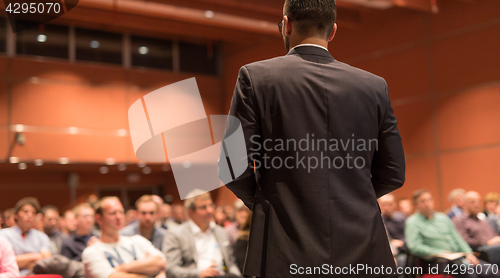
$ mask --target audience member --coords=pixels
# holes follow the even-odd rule
[[[465,259],[461,257],[457,259],[454,258],[448,261],[447,265],[452,269],[452,264],[460,265],[464,263],[469,263],[475,265],[481,265],[481,273],[475,273],[476,268],[469,268],[475,272],[460,273],[455,276],[459,278],[466,277],[496,277],[491,270],[483,271],[487,269],[484,265],[485,262],[480,260],[472,253],[472,249],[462,238],[456,229],[449,217],[442,213],[434,211],[434,200],[430,192],[424,189],[414,192],[413,199],[418,212],[407,219],[406,224],[405,233],[407,246],[411,254],[424,259],[424,265],[423,270],[427,272],[430,266],[440,268],[445,267],[445,264],[438,264],[430,259],[439,256],[445,256],[444,253],[450,253],[446,256],[452,256],[452,253],[464,253]]]
[[[396,210],[396,199],[393,194],[389,193],[379,198],[378,200],[381,211],[382,218],[389,234],[393,240],[392,244],[393,243],[396,248],[402,247],[404,245],[405,237],[404,233],[406,216],[405,214],[401,212]]]
[[[124,221],[124,210],[120,200],[116,197],[105,197],[96,204],[95,211],[95,218],[99,225],[102,233],[101,238],[85,249],[82,255],[82,260],[84,264],[86,276],[88,278],[144,278],[153,276],[160,277],[165,277],[165,256],[146,239],[140,235],[130,236],[119,236],[119,230],[123,227]]]
[[[158,203],[154,201],[151,195],[145,195],[136,200],[136,208],[138,216],[138,221],[132,223],[121,230],[119,234],[126,236],[140,235],[144,237],[150,241],[153,245],[157,249],[161,250],[165,233],[165,229],[154,226],[158,219],[159,209]]]
[[[75,231],[76,227],[76,222],[74,213],[70,210],[69,210],[65,212],[63,216],[60,220],[60,229],[63,235],[69,235],[71,234]]]
[[[233,208],[234,206],[233,212],[234,210],[235,217],[235,221],[231,223],[225,227],[227,233],[230,240],[231,246],[234,247],[234,245],[237,239],[240,232],[240,228],[244,225],[247,220],[250,211],[239,198],[234,203]]]
[[[163,224],[165,226],[169,229],[173,227],[178,225],[173,221],[172,214],[172,208],[170,204],[164,203],[161,208],[160,213],[160,220]]]
[[[125,225],[127,226],[131,224],[136,221],[137,221],[137,211],[135,209],[131,208],[130,207],[127,211],[126,209],[125,220]]]
[[[187,220],[186,212],[183,206],[183,205],[178,204],[174,204],[173,206],[172,204],[172,214],[173,222],[178,225],[182,224],[183,223]]]
[[[478,218],[478,214],[481,213],[481,199],[480,194],[474,191],[468,191],[465,196],[465,210],[459,217],[455,217],[453,221],[458,231],[466,242],[470,245],[472,249],[477,251],[480,246],[488,245],[490,246],[500,244],[500,237],[493,229],[489,223]]]
[[[83,203],[75,207],[73,210],[77,223],[75,232],[70,235],[66,237],[62,243],[61,250],[60,254],[71,260],[80,261],[82,260],[81,256],[83,251],[87,246],[88,241],[94,235],[91,231],[95,220],[95,216],[93,208],[87,203]]]
[[[245,260],[247,247],[248,247],[250,228],[251,227],[252,211],[249,210],[248,214],[244,223],[240,225],[236,241],[234,245],[234,249],[235,257],[240,272],[243,272],[243,268]],[[237,212],[236,218],[239,222]],[[245,203],[240,200],[243,204]],[[246,206],[243,207],[247,208]]]
[[[215,224],[220,225],[218,226],[224,227],[229,224],[229,221],[226,214],[225,214],[223,206],[216,206],[216,207],[214,211],[214,218]]]
[[[398,205],[399,211],[400,211],[405,214],[406,218],[407,217],[411,216],[414,212],[413,202],[410,199],[406,198],[402,198],[398,201]]]
[[[44,206],[41,210],[43,225],[44,232],[46,233],[50,240],[51,244],[51,248],[50,250],[52,254],[56,254],[60,253],[60,249],[62,244],[63,239],[63,235],[59,229],[59,212],[57,208],[53,206],[49,205],[48,206]]]
[[[27,197],[18,201],[14,209],[14,217],[16,225],[12,227],[0,230],[0,235],[9,240],[13,248],[20,271],[21,276],[25,276],[38,261],[51,256],[50,249],[50,240],[46,234],[33,228],[38,212],[39,214],[40,206],[38,200],[32,197]]]
[[[448,197],[448,199],[451,204],[452,205],[450,209],[447,213],[447,216],[452,219],[456,216],[458,216],[462,213],[464,205],[465,191],[464,189],[458,188],[451,191]]]
[[[16,257],[10,242],[6,239],[0,236],[0,278],[12,278],[20,276],[19,269],[16,261]]]
[[[485,195],[484,202],[484,214],[488,217],[497,215],[495,211],[498,206],[499,206],[500,202],[500,195],[496,192],[490,192]]]
[[[2,224],[2,228],[7,228],[11,227],[15,225],[14,216],[14,210],[13,208],[5,210],[2,214],[3,221]]]
[[[157,211],[156,215],[155,226],[159,228],[167,229],[167,226],[162,222],[161,221],[161,216],[158,209],[158,213]],[[164,201],[160,196],[156,195],[151,195],[151,197],[153,200],[158,206],[159,209],[160,208],[163,206],[164,202]]]
[[[191,219],[176,229],[170,231],[168,230],[164,240],[164,244],[163,248],[168,262],[167,269],[167,276],[170,278],[198,278],[222,276],[228,277],[235,276],[239,277],[241,274],[236,264],[232,249],[230,247],[228,236],[224,229],[213,222],[214,206],[210,194],[200,190],[194,190],[187,195],[184,205]]]
[[[87,203],[93,208],[95,206],[99,199],[96,194],[90,194],[87,199],[86,202]]]

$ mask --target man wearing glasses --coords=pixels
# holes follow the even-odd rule
[[[230,244],[229,238],[224,228],[216,225],[213,219],[215,206],[212,201],[210,193],[199,190],[194,190],[187,195],[184,202],[184,206],[188,213],[190,220],[171,230],[167,230],[164,240],[163,251],[164,251],[168,262],[166,272],[167,277],[172,278],[238,277],[242,277],[237,265]]]
[[[262,277],[368,277],[388,276],[389,272],[395,274],[396,270],[377,202],[378,198],[402,186],[405,180],[405,164],[404,153],[396,119],[389,98],[385,79],[335,60],[328,50],[328,44],[337,33],[335,0],[285,0],[282,18],[278,26],[284,42],[287,55],[245,65],[240,69],[231,104],[229,115],[236,117],[241,124],[245,138],[248,167],[241,175],[225,185],[253,211],[251,231],[243,275]],[[230,137],[237,126],[229,117],[224,138]],[[226,144],[222,151],[226,157],[231,157],[231,148]],[[238,161],[228,159],[228,163],[219,164],[222,173],[222,167]]]

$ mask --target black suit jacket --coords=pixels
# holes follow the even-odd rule
[[[402,186],[405,179],[405,164],[403,148],[395,117],[389,100],[387,84],[383,78],[335,60],[327,50],[314,46],[298,46],[284,56],[249,64],[240,69],[229,114],[239,119],[245,136],[249,167],[244,173],[226,186],[249,207],[253,210],[249,243],[243,274],[264,277],[332,277],[330,270],[349,272],[334,277],[360,277],[383,276],[364,272],[346,271],[346,267],[355,267],[359,264],[371,267],[395,267],[378,206],[377,198]],[[314,275],[298,275],[300,267],[310,267],[310,271],[316,271]],[[229,135],[234,127],[229,118],[225,135]],[[314,169],[315,158],[318,163]]]

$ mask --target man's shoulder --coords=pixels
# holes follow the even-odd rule
[[[40,230],[34,229],[32,228],[30,231],[32,237],[41,238],[39,239],[50,241],[50,239],[48,235],[43,232],[39,231]]]
[[[128,236],[132,236],[137,234],[138,231],[137,230],[138,223],[134,222],[122,228],[119,233],[120,233],[120,235]]]

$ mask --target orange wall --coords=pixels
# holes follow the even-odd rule
[[[340,25],[336,36],[330,44],[330,51],[335,58],[379,75],[387,79],[391,98],[399,124],[406,155],[407,170],[405,186],[396,192],[397,198],[410,197],[415,189],[426,188],[432,192],[438,202],[438,209],[448,208],[447,195],[453,189],[459,187],[484,194],[490,191],[500,191],[500,116],[500,22],[500,2],[495,0],[483,0],[470,3],[455,1],[439,1],[439,14],[428,14],[400,9],[363,12],[361,27],[348,29]],[[226,95],[225,108],[227,113],[239,68],[244,64],[285,54],[282,40],[277,36],[276,40],[257,47],[227,54],[225,58],[225,72],[224,87]]]

